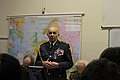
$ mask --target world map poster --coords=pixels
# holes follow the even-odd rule
[[[73,15],[75,16],[20,16],[10,17],[8,21],[9,21],[9,31],[8,52],[12,55],[19,59],[20,63],[22,64],[23,57],[26,53],[30,53],[35,55],[36,58],[36,54],[39,49],[40,46],[43,42],[48,41],[48,38],[46,34],[47,29],[52,25],[56,27],[59,27],[60,31],[59,41],[60,40],[64,42],[69,43],[71,48],[70,48],[72,52],[72,56],[74,61],[74,63],[78,60],[80,59],[80,53],[81,31],[81,23],[82,21],[81,16],[77,16]]]

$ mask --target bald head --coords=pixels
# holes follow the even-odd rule
[[[34,64],[34,58],[32,54],[26,54],[23,58],[23,66],[25,67],[30,66]]]
[[[47,33],[48,39],[49,37],[49,41],[53,42],[57,40],[59,35],[59,29],[56,27],[49,27]]]
[[[27,67],[27,66],[31,65],[31,61],[30,57],[26,57],[23,61],[23,65]]]
[[[59,33],[59,28],[57,27],[49,27],[48,30],[48,32],[52,30],[57,31],[55,32]]]
[[[87,65],[87,61],[82,60],[78,60],[80,61],[77,61],[76,66],[76,68],[79,73],[83,71],[83,70],[86,66]]]

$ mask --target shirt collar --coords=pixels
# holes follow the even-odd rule
[[[50,45],[52,44],[55,45],[55,44],[57,41],[57,40],[52,43],[49,41]]]

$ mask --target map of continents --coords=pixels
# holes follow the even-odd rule
[[[48,17],[32,16],[24,17],[14,17],[9,19],[9,42],[8,49],[9,53],[18,58],[21,64],[22,62],[23,56],[27,53],[32,53],[36,54],[38,52],[40,44],[48,40],[46,33],[47,28],[52,25],[56,27],[59,27],[60,31],[60,35],[59,40],[63,41],[70,44],[72,52],[72,55],[75,63],[79,58],[80,56],[80,35],[81,19],[80,17],[66,16],[68,17],[51,17],[53,16]]]

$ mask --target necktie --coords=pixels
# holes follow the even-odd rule
[[[51,43],[50,48],[51,52],[53,48],[53,43]]]

